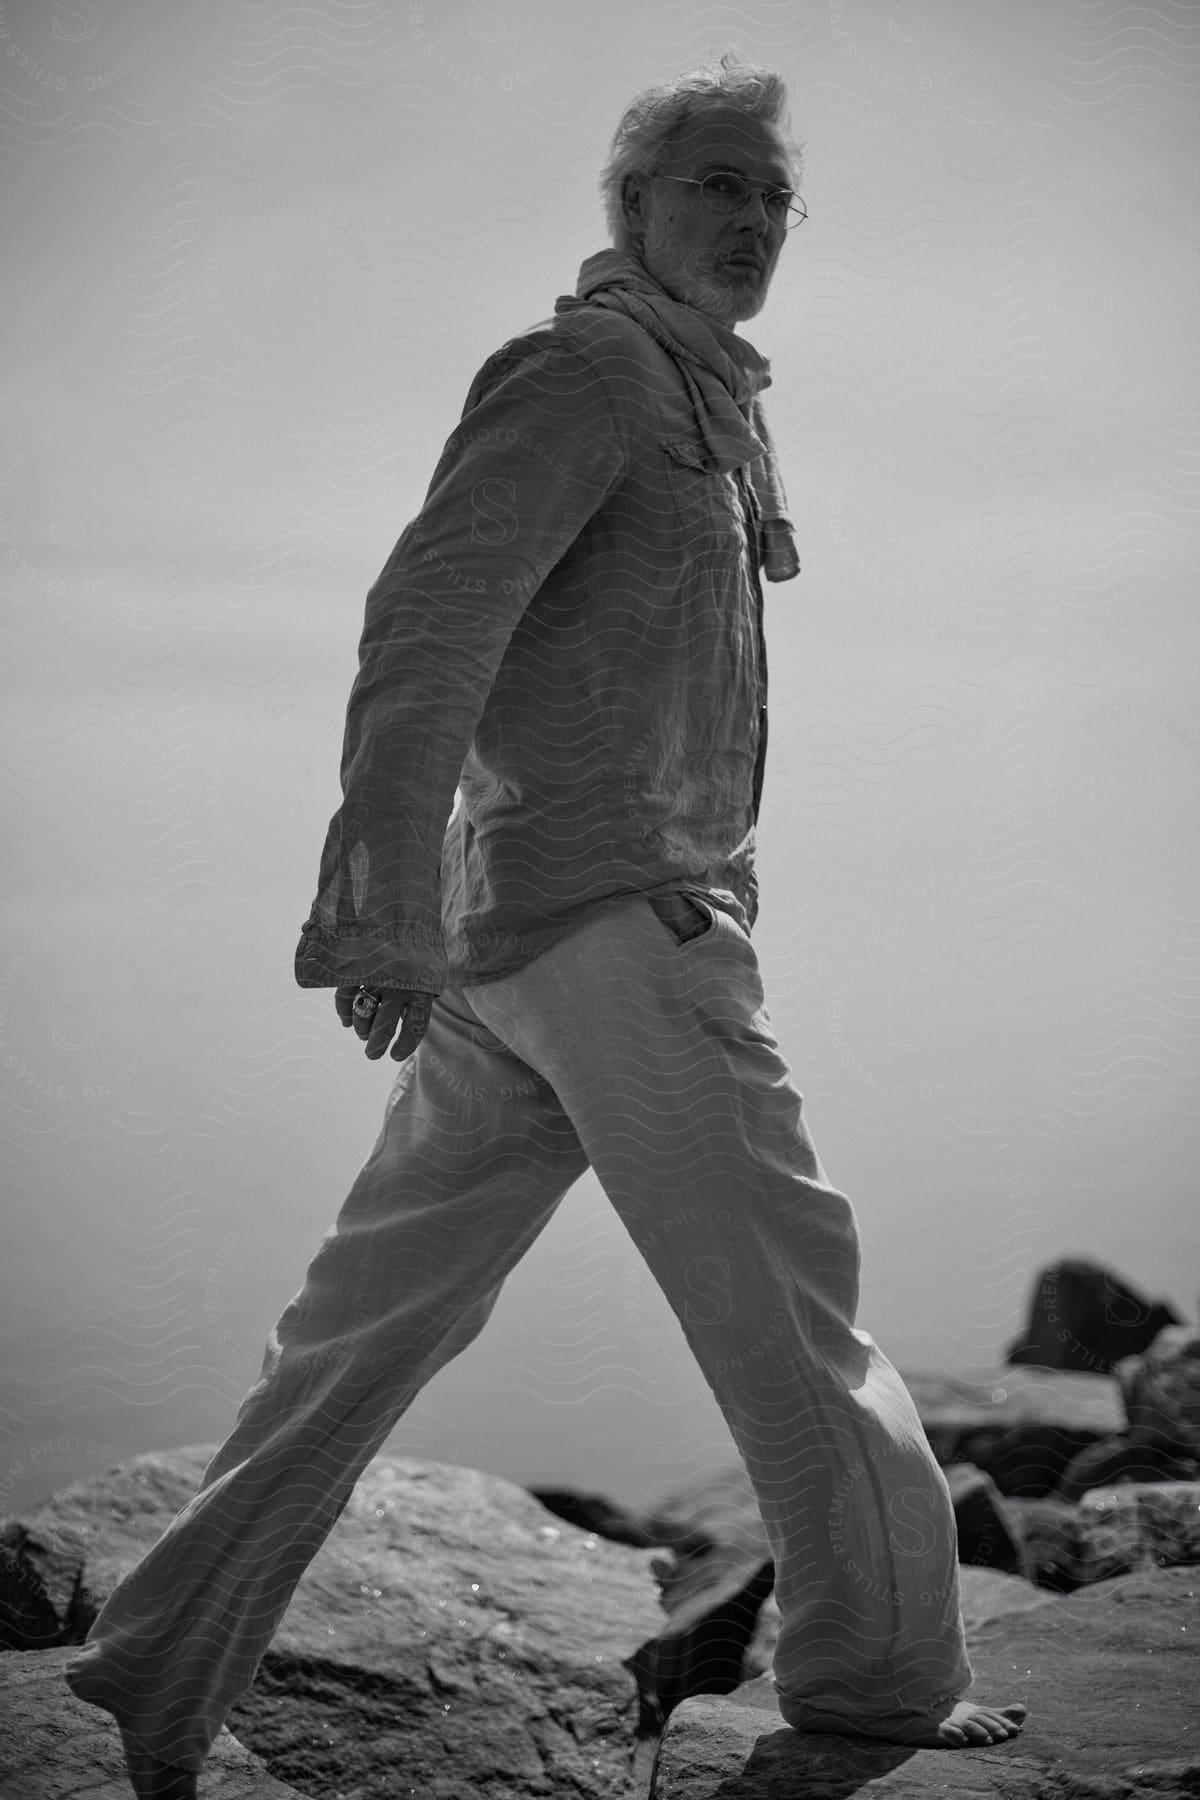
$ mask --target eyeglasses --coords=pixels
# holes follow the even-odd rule
[[[707,175],[702,180],[665,175],[661,177],[699,187],[702,198],[711,209],[730,216],[742,209],[754,190],[761,192],[769,219],[775,223],[783,223],[786,229],[792,229],[807,218],[807,208],[802,199],[787,188],[770,188],[761,183],[751,183],[733,171],[718,171]]]

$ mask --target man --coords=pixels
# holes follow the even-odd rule
[[[510,1271],[589,1164],[663,1288],[746,1460],[772,1548],[782,1626],[773,1667],[782,1718],[797,1728],[949,1748],[1001,1742],[1019,1732],[1026,1708],[969,1702],[950,1495],[902,1381],[867,1333],[854,1329],[861,1253],[854,1210],[822,1170],[767,1012],[750,932],[758,909],[752,857],[767,734],[761,582],[798,572],[792,531],[760,400],[769,366],[731,327],[761,310],[790,226],[804,216],[792,190],[800,154],[781,129],[783,82],[726,56],[713,68],[638,97],[623,118],[602,180],[615,246],[585,260],[576,293],[483,365],[415,518],[370,593],[342,755],[343,803],[329,826],[315,902],[296,955],[301,986],[334,986],[338,1014],[376,1060],[390,1047],[400,1066],[376,1145],[268,1343],[261,1374],[195,1497],[109,1599],[67,1675],[74,1691],[118,1716],[135,1791],[168,1800],[186,1796],[230,1706],[244,1692],[300,1578],[372,1457],[425,1382],[480,1332]]]

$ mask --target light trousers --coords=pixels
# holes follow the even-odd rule
[[[827,1180],[802,1114],[802,1099],[773,1035],[753,945],[733,917],[697,898],[705,929],[684,940],[641,894],[612,903],[510,977],[442,991],[420,1048],[399,1068],[376,1144],[268,1340],[261,1373],[191,1500],[108,1598],[65,1676],[77,1696],[108,1709],[158,1757],[198,1771],[233,1704],[244,1694],[306,1568],[346,1506],[357,1479],[427,1381],[480,1333],[511,1271],[589,1164],[663,1291],[727,1422],[753,1486],[772,1552],[782,1625],[772,1668],[783,1717],[800,1725],[809,1710],[867,1722],[936,1708],[971,1685],[959,1599],[956,1527],[949,1492],[903,1381],[868,1333],[855,1327],[862,1250],[852,1203]]]

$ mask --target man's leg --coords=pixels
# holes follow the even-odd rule
[[[971,1682],[959,1605],[956,1529],[948,1488],[900,1375],[856,1320],[861,1247],[853,1207],[825,1176],[802,1115],[802,1098],[774,1039],[751,941],[728,915],[708,907],[708,928],[693,938],[667,924],[641,896],[607,910],[510,978],[467,989],[473,1006],[495,1034],[550,1080],[603,1186],[668,1299],[723,1411],[752,1480],[773,1553],[782,1626],[773,1666],[782,1714],[791,1725],[947,1745],[1000,1740],[1020,1728],[1018,1715],[955,1700]]]
[[[230,1436],[211,1462],[196,1493],[145,1557],[114,1589],[65,1675],[76,1696],[108,1709],[144,1752],[188,1772],[199,1770],[233,1703],[248,1689],[299,1579],[344,1509],[359,1476],[425,1383],[482,1330],[508,1274],[547,1222],[561,1197],[588,1165],[551,1089],[486,1029],[452,989],[435,1002],[426,1038],[397,1075],[378,1140],[307,1271],[306,1279],[269,1336],[260,1379],[245,1397]]]

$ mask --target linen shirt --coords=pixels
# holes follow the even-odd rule
[[[638,323],[605,307],[583,306],[542,321],[504,343],[479,369],[421,504],[367,595],[357,674],[349,697],[341,762],[342,803],[328,825],[315,900],[296,949],[295,976],[302,988],[352,983],[429,991],[511,974],[573,929],[593,910],[637,893],[698,892],[750,929],[759,910],[753,857],[767,735],[767,670],[762,618],[761,519],[746,467],[762,449],[751,431],[716,454],[706,446],[678,364]]]

